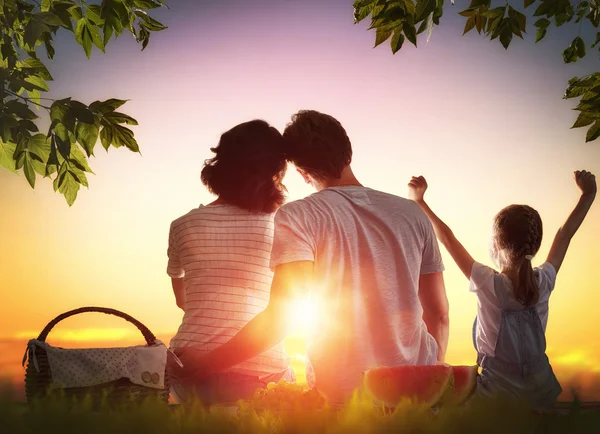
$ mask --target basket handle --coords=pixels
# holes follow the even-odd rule
[[[55,325],[67,318],[78,314],[92,312],[102,313],[116,316],[122,318],[136,326],[142,334],[149,346],[153,345],[156,340],[155,335],[142,323],[129,315],[115,309],[99,307],[84,307],[76,309],[64,313],[58,316],[48,323],[39,335],[37,339],[44,343],[48,335]]]

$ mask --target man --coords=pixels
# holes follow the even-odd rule
[[[374,366],[425,365],[443,361],[448,341],[448,306],[442,274],[443,266],[437,241],[430,222],[417,204],[409,200],[364,187],[355,177],[350,166],[352,155],[351,143],[342,125],[331,116],[314,111],[302,111],[294,116],[284,132],[289,159],[306,181],[314,186],[318,192],[306,198],[285,205],[276,213],[274,242],[271,254],[271,264],[274,274],[268,306],[228,342],[207,355],[187,351],[179,352],[187,372],[201,378],[250,358],[283,340],[288,332],[288,315],[298,297],[309,293],[319,306],[317,332],[307,338],[307,377],[310,385],[315,386],[333,402],[342,402],[351,396],[352,391],[361,385],[363,371]]]

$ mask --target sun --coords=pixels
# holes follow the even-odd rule
[[[316,330],[320,316],[319,309],[319,304],[315,298],[307,295],[308,296],[298,297],[292,302],[290,306],[289,318],[293,333],[306,336]]]

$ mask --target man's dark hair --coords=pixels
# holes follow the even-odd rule
[[[229,203],[252,212],[263,213],[270,213],[276,211],[284,202],[284,195],[285,187],[281,184],[286,168],[286,162],[282,135],[265,121],[259,120],[254,120],[238,125],[222,134],[217,147],[210,149],[215,153],[214,157],[206,161],[201,173],[201,179],[203,183],[210,191]]]
[[[329,115],[312,110],[303,110],[294,115],[284,131],[283,135],[286,145],[288,160],[296,166],[312,176],[320,180],[331,179],[339,179],[344,168],[351,163],[352,155],[352,147],[346,132],[338,120]]]

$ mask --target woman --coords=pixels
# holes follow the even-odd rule
[[[170,228],[168,255],[168,273],[172,280],[177,305],[184,310],[183,322],[171,342],[171,350],[190,347],[203,352],[208,352],[226,342],[268,304],[272,274],[269,264],[274,227],[273,222],[274,212],[283,204],[285,187],[281,183],[286,167],[282,135],[263,120],[255,120],[238,125],[222,135],[217,147],[211,149],[216,155],[206,162],[201,174],[202,183],[219,198],[206,206],[202,205],[174,221]],[[171,375],[176,399],[188,403],[194,394],[205,404],[232,402],[250,397],[256,389],[281,380],[296,381],[281,343],[262,354],[199,382],[189,377],[179,379]]]

